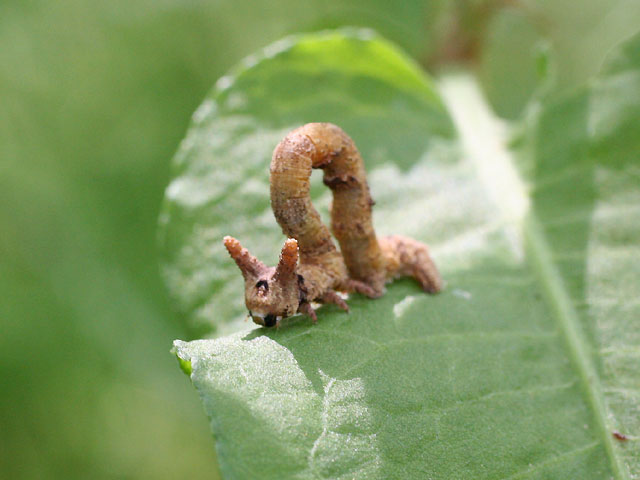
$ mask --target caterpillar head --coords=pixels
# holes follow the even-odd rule
[[[239,241],[233,237],[225,236],[224,245],[242,273],[245,283],[245,304],[254,322],[265,327],[276,326],[282,318],[290,316],[297,312],[300,301],[300,292],[296,270],[298,258],[298,245],[296,239],[287,239],[282,249],[279,262],[276,267],[268,267],[242,247]]]

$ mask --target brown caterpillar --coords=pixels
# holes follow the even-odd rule
[[[277,326],[281,319],[299,312],[309,315],[315,324],[317,316],[310,302],[333,303],[348,312],[348,305],[336,292],[357,292],[375,299],[383,294],[385,282],[399,276],[413,276],[427,293],[435,293],[442,289],[442,281],[426,245],[410,238],[400,236],[376,237],[372,223],[371,210],[374,203],[370,195],[363,161],[353,141],[342,129],[330,123],[309,123],[291,132],[275,148],[270,167],[271,203],[275,217],[288,239],[284,243],[277,267],[268,267],[254,257],[233,237],[224,237],[224,244],[241,271],[245,281],[245,303],[254,322],[267,327]],[[311,202],[309,193],[312,168],[324,169],[323,181],[332,191],[331,228],[339,243],[341,252],[337,250],[329,232]]]

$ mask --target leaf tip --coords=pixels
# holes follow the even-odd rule
[[[180,347],[185,343],[179,340],[175,340],[173,347],[170,352],[175,355],[179,365],[181,369],[186,375],[190,377],[192,373],[192,366],[191,359],[187,357],[183,358],[184,357],[180,355],[184,353]]]

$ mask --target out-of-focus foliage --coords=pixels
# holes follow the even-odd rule
[[[537,85],[543,80],[537,67],[544,52],[550,50],[556,90],[565,91],[580,84],[597,72],[608,51],[618,43],[636,32],[640,23],[640,3],[635,0],[586,0],[582,1],[552,0],[507,0],[501,3],[506,6],[498,10],[490,17],[480,57],[479,72],[490,101],[498,114],[513,119],[520,114]]]
[[[179,474],[210,478],[215,468],[209,433],[195,396],[167,353],[171,339],[187,334],[174,319],[156,269],[155,224],[171,158],[195,108],[219,75],[243,56],[285,34],[348,24],[374,27],[422,62],[436,67],[445,40],[451,37],[451,22],[463,12],[465,33],[481,40],[479,62],[485,87],[501,114],[516,115],[536,85],[530,60],[537,38],[546,38],[557,51],[559,86],[576,84],[596,69],[604,51],[638,22],[637,3],[632,0],[586,0],[578,7],[571,1],[515,2],[421,0],[403,2],[262,0],[253,2],[189,0],[89,1],[4,0],[0,5],[0,365],[2,380],[0,401],[0,478],[174,478]],[[513,41],[524,49],[512,49],[511,60],[502,64],[497,57]],[[490,5],[489,15],[474,14]]]

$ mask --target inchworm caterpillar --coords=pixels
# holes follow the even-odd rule
[[[367,183],[363,160],[351,138],[340,127],[327,123],[309,123],[291,132],[275,148],[270,167],[271,204],[276,219],[287,237],[277,267],[268,267],[253,256],[233,237],[224,237],[224,244],[241,271],[245,282],[245,303],[255,323],[269,327],[279,324],[281,319],[299,312],[309,315],[315,324],[317,316],[309,302],[333,303],[348,312],[348,305],[336,292],[357,292],[375,299],[383,294],[385,282],[399,276],[413,276],[427,293],[435,293],[442,289],[442,281],[425,245],[413,239],[400,236],[376,237],[373,227],[371,213],[373,204]],[[324,169],[323,181],[332,191],[331,228],[341,248],[338,252],[329,232],[311,202],[309,193],[312,168]]]

